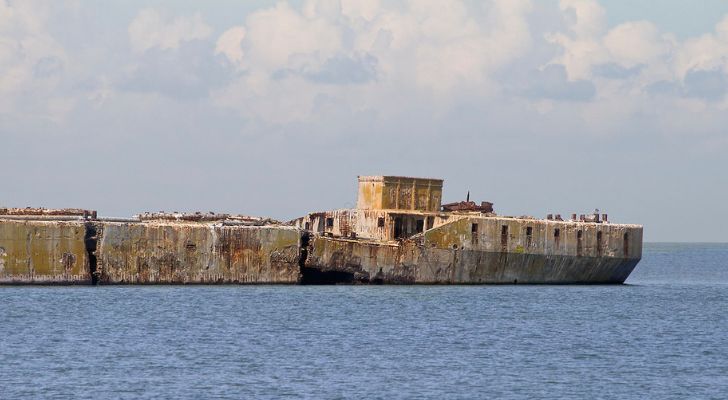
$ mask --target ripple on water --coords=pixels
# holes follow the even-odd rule
[[[145,287],[0,287],[0,308],[2,312],[0,358],[3,398],[226,398],[299,396],[313,398],[363,397],[386,398],[552,397],[578,399],[609,396],[617,398],[723,397],[728,391],[728,303],[726,265],[728,246],[722,245],[646,245],[644,260],[625,286],[462,286],[448,287],[366,286],[302,287],[293,286]]]

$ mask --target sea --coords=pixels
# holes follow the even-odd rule
[[[642,260],[625,285],[599,286],[154,286],[0,287],[0,399],[246,399],[250,398],[369,399],[728,399],[728,244],[645,243]]]

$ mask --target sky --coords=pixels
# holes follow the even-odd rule
[[[357,175],[400,175],[444,178],[444,202],[463,200],[469,190],[472,199],[492,201],[498,214],[515,216],[604,212],[615,222],[643,224],[645,241],[727,241],[728,163],[728,1],[565,0],[407,1],[302,0],[298,1],[70,1],[0,0],[0,206],[76,207],[94,209],[104,216],[129,216],[145,211],[215,211],[289,219],[314,211],[355,206]]]

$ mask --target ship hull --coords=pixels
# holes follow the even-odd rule
[[[623,284],[640,260],[631,258],[532,254],[461,249],[438,249],[410,243],[387,245],[374,242],[353,241],[341,239],[321,237],[313,240],[309,255],[306,259],[302,279],[304,283],[370,283],[393,284]]]
[[[144,222],[123,223],[95,221],[0,221],[0,284],[274,284],[358,283],[381,284],[618,284],[624,282],[641,259],[642,227],[592,224],[581,224],[497,218],[463,218],[406,239],[395,241],[343,238],[284,226],[224,226],[218,223]]]

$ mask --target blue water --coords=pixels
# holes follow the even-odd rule
[[[728,244],[648,244],[637,269],[624,286],[471,286],[439,287],[355,286],[315,287],[280,286],[156,287],[0,287],[0,399],[211,398],[502,398],[617,399],[728,398]]]

